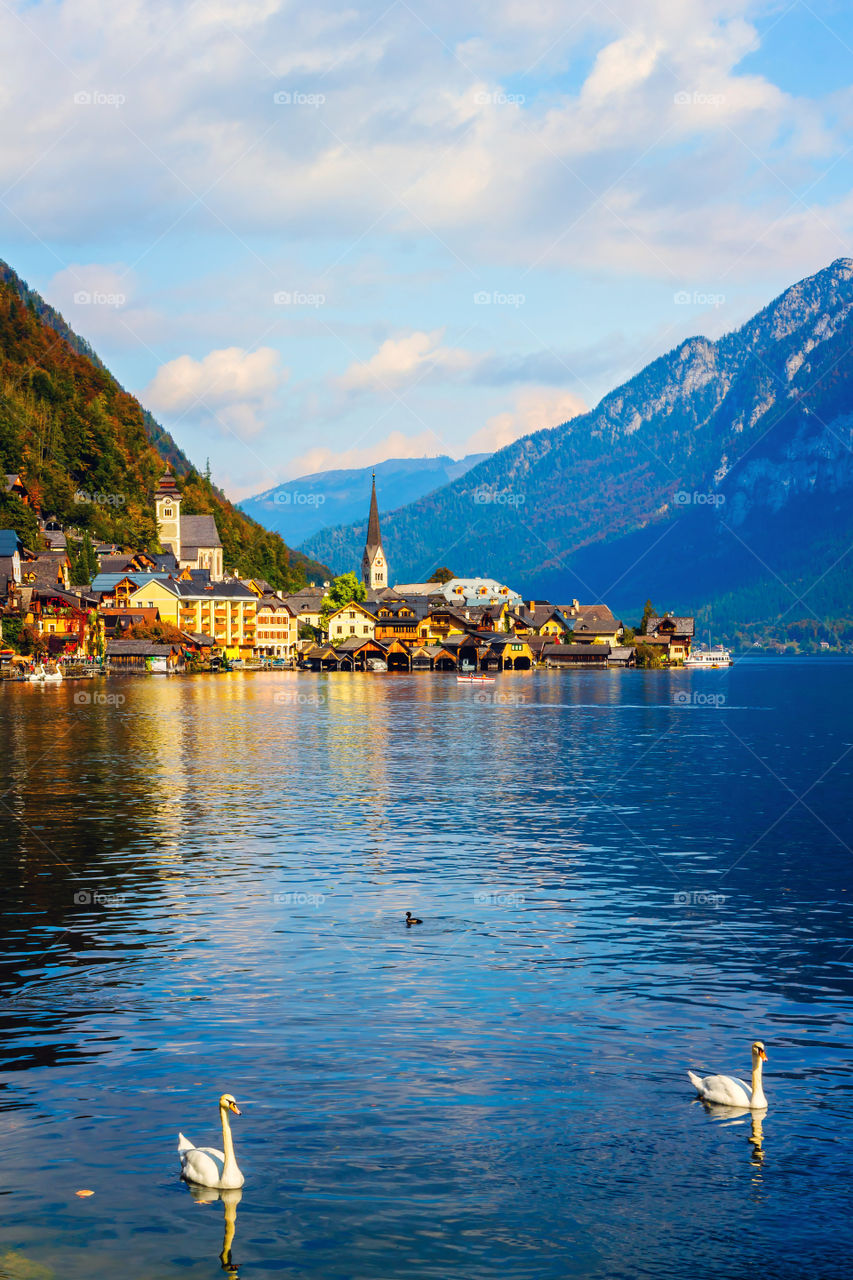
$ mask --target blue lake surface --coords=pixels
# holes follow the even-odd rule
[[[0,1083],[0,1277],[21,1280],[222,1276],[386,1280],[390,1277],[621,1278],[849,1277],[853,1242],[851,1126],[853,662],[748,660],[727,671],[518,673],[476,690],[445,676],[255,673],[0,688],[2,921]],[[217,1097],[227,1089],[244,1113],[231,1121],[246,1186],[231,1202],[198,1202],[178,1177],[176,1133],[219,1147]],[[695,1100],[685,1069],[749,1076],[752,1039],[765,1041],[767,1115],[711,1115]],[[231,1258],[219,1259],[228,1217]],[[407,907],[424,921],[407,931]]]

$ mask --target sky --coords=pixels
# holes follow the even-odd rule
[[[314,0],[124,0],[4,0],[0,5],[0,254],[90,342],[117,376],[236,501],[308,472],[402,457],[486,451],[573,417],[687,336],[728,332],[797,280],[853,252],[853,7],[838,0],[746,4],[725,0],[469,0],[468,4]]]

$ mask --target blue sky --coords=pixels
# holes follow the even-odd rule
[[[686,336],[730,330],[794,281],[853,251],[850,179],[853,135],[853,11],[839,2],[751,4],[686,0],[489,0],[466,4],[249,0],[15,3],[0,7],[2,255],[61,312],[201,465],[209,455],[215,479],[236,499],[309,471],[403,456],[486,450],[572,416]]]

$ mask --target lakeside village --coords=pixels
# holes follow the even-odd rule
[[[489,578],[454,578],[449,570],[438,570],[430,582],[389,585],[389,567],[383,551],[374,476],[360,582],[354,572],[289,595],[275,591],[264,580],[224,574],[222,547],[213,515],[182,515],[179,486],[167,470],[153,496],[161,551],[124,551],[113,545],[95,545],[90,584],[72,587],[66,532],[36,512],[47,550],[29,550],[14,530],[0,530],[0,593],[2,625],[0,671],[6,679],[53,679],[97,671],[155,673],[228,669],[234,666],[302,668],[313,671],[447,671],[468,676],[545,667],[723,665],[730,661],[727,651],[691,651],[695,625],[692,617],[657,616],[648,603],[638,633],[623,626],[606,605],[525,600],[514,589]],[[32,499],[20,475],[5,475],[5,488],[29,506]]]

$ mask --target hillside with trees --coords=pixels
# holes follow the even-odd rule
[[[167,462],[179,481],[185,514],[213,514],[222,543],[226,570],[264,578],[276,587],[289,590],[332,576],[322,564],[287,547],[281,538],[242,513],[189,461],[170,436],[114,378],[83,339],[6,265],[0,262],[0,473],[20,473],[43,514],[96,540],[112,542],[130,549],[159,546],[152,497]],[[37,538],[34,516],[18,499],[4,493],[0,506],[1,527],[14,527],[28,544]]]

